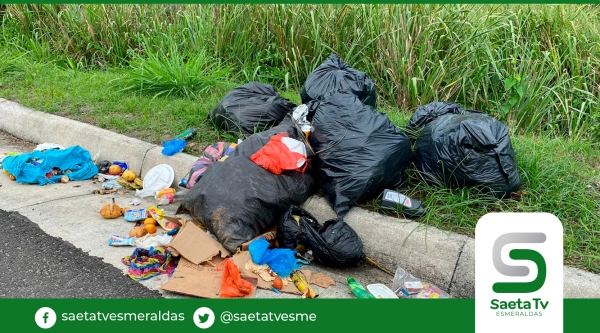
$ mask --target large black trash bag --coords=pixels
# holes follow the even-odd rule
[[[519,189],[520,183],[516,157],[508,133],[507,127],[501,122],[486,114],[473,111],[465,111],[465,114],[448,114],[440,117],[425,126],[417,139],[415,147],[415,155],[417,168],[432,182],[442,181],[445,185],[467,187],[480,186],[487,190],[491,190],[492,194],[500,198],[507,196]]]
[[[251,135],[258,131],[269,128],[279,123],[296,105],[281,97],[273,86],[257,82],[250,82],[229,92],[216,107],[211,110],[209,117],[217,126],[226,131],[247,135]]]
[[[361,264],[365,257],[362,241],[353,229],[340,218],[326,221],[324,225],[320,225],[316,219],[309,213],[305,210],[297,206],[292,206],[284,215],[279,223],[277,231],[278,246],[294,249],[300,244],[305,246],[312,251],[316,260],[328,266],[357,266]],[[294,216],[299,216],[299,222],[293,217]]]
[[[273,174],[250,160],[250,156],[255,153],[267,143],[272,135],[279,133],[285,133],[295,139],[304,134],[292,126],[281,125],[264,132],[253,135],[240,144],[232,155],[224,161],[211,164],[202,177],[185,196],[177,212],[182,213],[186,212],[209,229],[228,250],[234,251],[243,243],[252,239],[277,224],[290,205],[304,203],[315,191],[314,177],[309,172],[285,171],[280,175]]]
[[[448,114],[461,114],[465,112],[465,110],[461,105],[451,102],[433,102],[428,104],[418,107],[409,121],[406,126],[406,133],[411,139],[415,139],[418,135],[418,131],[431,122],[441,116]]]
[[[304,86],[301,91],[302,104],[306,104],[314,100],[318,101],[323,100],[326,96],[339,90],[345,90],[357,96],[364,104],[376,107],[376,96],[375,87],[372,80],[368,74],[357,70],[351,67],[342,60],[339,56],[332,54],[318,67],[308,76]]]
[[[317,154],[317,163],[324,192],[339,217],[343,217],[353,205],[375,198],[386,188],[395,188],[407,179],[406,170],[412,161],[412,152],[409,138],[389,120],[387,116],[364,104],[356,96],[341,91],[331,95],[318,105],[312,124],[314,128],[311,138],[311,145]]]

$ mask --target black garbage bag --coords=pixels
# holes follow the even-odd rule
[[[357,70],[351,67],[342,60],[339,56],[332,54],[318,67],[308,76],[304,86],[301,91],[302,104],[307,104],[311,101],[315,101],[323,100],[326,96],[339,90],[345,90],[357,96],[364,104],[376,107],[376,96],[375,87],[372,80],[368,74]]]
[[[411,139],[415,139],[418,135],[418,131],[431,122],[441,116],[447,114],[461,114],[465,112],[465,110],[461,105],[451,102],[433,102],[428,104],[418,107],[409,121],[406,126],[406,133]]]
[[[503,123],[488,115],[477,111],[465,111],[465,114],[447,114],[436,119],[424,127],[416,141],[415,150],[416,167],[432,182],[441,182],[450,186],[470,187],[479,186],[491,191],[496,197],[505,197],[518,190],[520,186],[520,179],[515,154],[509,137],[507,128]]]
[[[311,146],[317,154],[317,163],[323,190],[339,217],[343,217],[353,205],[375,198],[386,188],[395,188],[407,179],[406,169],[412,162],[412,152],[409,138],[389,120],[387,116],[371,107],[363,104],[355,95],[340,91],[328,97],[318,105],[312,124],[314,131],[311,136]]]
[[[353,229],[340,218],[326,221],[324,225],[320,225],[316,219],[309,213],[305,210],[297,206],[292,206],[284,215],[279,223],[277,231],[278,246],[294,249],[300,244],[311,250],[315,259],[325,265],[338,267],[343,266],[357,266],[361,264],[365,257],[362,241]],[[298,216],[299,222],[293,217]]]
[[[296,105],[281,97],[273,86],[257,82],[251,82],[239,87],[231,90],[221,101],[217,106],[210,111],[209,118],[220,128],[226,131],[236,133],[241,133],[245,135],[250,135],[278,124]]]
[[[295,139],[304,134],[292,126],[281,125],[264,132],[253,135],[237,146],[235,152],[224,161],[211,164],[200,179],[185,196],[177,213],[188,213],[195,219],[207,227],[227,249],[233,252],[243,243],[252,239],[277,224],[290,205],[304,203],[315,191],[314,178],[310,172],[285,171],[279,175],[273,174],[250,160],[250,156],[255,153],[267,143],[272,135],[279,133],[285,133]]]

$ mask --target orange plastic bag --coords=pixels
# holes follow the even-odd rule
[[[302,172],[306,170],[308,164],[305,149],[302,143],[294,139],[290,139],[286,133],[280,133],[272,137],[268,143],[257,152],[251,156],[251,160],[265,169],[275,174],[280,174],[286,170],[294,170]],[[289,145],[295,145],[295,149],[304,149],[303,153],[291,149]]]
[[[248,295],[252,290],[252,284],[247,281],[242,279],[238,268],[233,261],[228,257],[224,262],[224,272],[222,278],[222,284],[219,296],[222,298],[242,297]]]

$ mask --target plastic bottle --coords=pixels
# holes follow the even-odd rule
[[[363,286],[352,277],[348,277],[347,281],[350,291],[358,298],[367,299],[376,298],[371,293],[366,290]]]
[[[193,136],[197,133],[197,128],[195,127],[191,127],[187,129],[182,133],[174,137],[174,139],[179,140],[185,140],[192,137]]]

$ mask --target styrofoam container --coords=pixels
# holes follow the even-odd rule
[[[367,286],[368,291],[372,294],[377,298],[387,298],[398,299],[398,297],[393,291],[383,284],[371,284]]]

